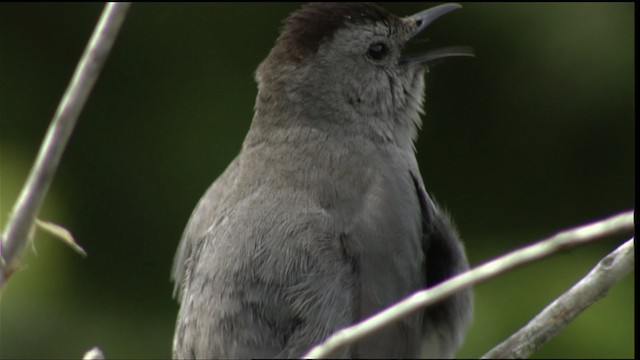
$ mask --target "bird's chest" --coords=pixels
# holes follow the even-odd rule
[[[287,217],[304,217],[303,223],[313,222],[314,229],[324,234],[310,244],[300,243],[301,247],[311,246],[332,252],[331,256],[342,257],[350,264],[363,291],[363,296],[371,300],[364,312],[368,313],[393,302],[424,284],[421,208],[411,173],[417,171],[412,149],[393,148],[389,150],[371,142],[354,139],[335,141],[329,137],[320,142],[312,135],[297,137],[309,141],[296,147],[296,152],[281,146],[277,147],[278,152],[270,151],[269,161],[256,161],[265,176],[263,181],[280,190],[273,192],[273,201],[280,203],[286,200],[286,206],[294,202],[297,213],[287,212]],[[263,159],[265,152],[259,152],[257,159]]]
[[[349,186],[345,182],[344,191],[350,195],[342,200],[350,203],[349,211],[339,215],[344,231],[338,244],[349,259],[355,280],[354,307],[356,321],[364,319],[396,302],[423,287],[426,281],[424,267],[424,255],[422,247],[421,211],[417,194],[408,169],[404,170],[391,166],[387,168],[380,166],[361,173],[352,180],[357,186]],[[397,344],[419,344],[419,330],[422,319],[421,314],[417,313],[359,343],[356,350],[362,354],[384,354],[390,341]]]
[[[332,205],[328,208],[341,230],[338,245],[353,262],[362,291],[363,306],[362,313],[369,313],[396,301],[424,284],[421,211],[419,201],[409,168],[401,160],[387,161],[383,157],[368,163],[355,159],[359,166],[353,166],[360,171],[347,171],[333,175],[332,193],[326,191],[322,192],[331,197],[323,202]]]

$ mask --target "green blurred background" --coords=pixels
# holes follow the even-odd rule
[[[250,123],[256,90],[252,73],[274,43],[281,21],[300,4],[140,4],[133,5],[112,53],[73,134],[40,217],[67,227],[90,255],[84,259],[48,235],[38,234],[35,251],[28,250],[23,269],[10,278],[0,301],[0,358],[77,358],[92,346],[100,346],[108,358],[169,358],[177,306],[169,279],[173,255],[188,217],[202,193],[236,155]],[[427,78],[426,117],[416,149],[427,188],[453,216],[467,245],[471,264],[480,263],[560,230],[635,207],[635,131],[634,3],[573,3],[569,4],[470,4],[436,22],[427,31],[433,45],[473,45],[476,59],[452,59],[433,68]],[[62,94],[101,11],[102,4],[1,4],[0,9],[0,217],[3,228]],[[569,250],[476,286],[476,316],[459,357],[477,357],[519,328],[630,234]],[[634,278],[633,273],[537,353],[535,357],[634,357]],[[435,4],[384,4],[398,15],[408,15]]]

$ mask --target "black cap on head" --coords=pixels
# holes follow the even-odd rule
[[[397,23],[401,21],[399,17],[374,4],[368,3],[311,3],[291,14],[285,21],[281,33],[271,54],[277,61],[296,60],[301,60],[316,53],[322,41],[330,40],[335,32],[349,23],[354,24],[373,23],[378,22]]]

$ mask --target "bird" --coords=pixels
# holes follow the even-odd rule
[[[411,55],[405,53],[406,46],[433,21],[461,5],[442,4],[406,17],[399,17],[377,5],[368,3],[310,3],[293,12],[284,22],[274,46],[254,73],[258,88],[252,123],[238,155],[204,193],[191,215],[178,246],[173,265],[174,295],[179,302],[172,352],[173,358],[298,358],[333,333],[370,316],[421,289],[429,288],[469,268],[464,246],[448,214],[437,206],[425,189],[413,146],[422,123],[425,76],[432,61],[453,56],[473,56],[472,51],[464,46],[434,49]],[[428,308],[415,313],[335,353],[339,358],[380,358],[453,357],[460,346],[473,312],[471,289],[463,290]]]

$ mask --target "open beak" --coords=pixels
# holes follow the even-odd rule
[[[457,56],[475,57],[473,49],[468,46],[451,46],[431,50],[402,60],[403,63],[410,63],[414,64],[421,63],[426,63],[443,58]],[[461,8],[461,5],[453,3],[449,3],[436,6],[407,17],[408,21],[414,21],[418,27],[415,30],[409,37],[412,38],[423,31],[424,29],[434,21],[444,15],[454,10]]]

